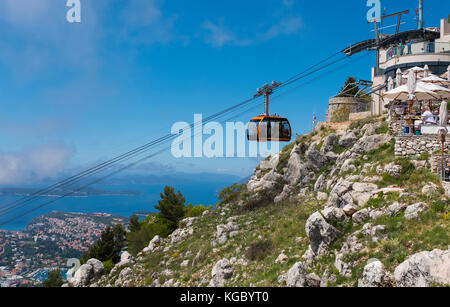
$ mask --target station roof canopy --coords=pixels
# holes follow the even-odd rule
[[[341,51],[348,56],[364,51],[369,50],[374,50],[378,48],[383,48],[388,47],[392,45],[397,45],[401,43],[401,42],[406,43],[407,41],[416,40],[426,41],[428,40],[433,41],[440,37],[440,33],[429,29],[422,29],[418,30],[413,30],[407,31],[392,35],[388,35],[381,38],[377,44],[377,39],[371,39],[357,43]]]

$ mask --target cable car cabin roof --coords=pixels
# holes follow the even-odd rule
[[[262,115],[254,117],[250,120],[254,121],[255,120],[262,120],[267,118],[268,119],[273,119],[286,120],[287,122],[287,118],[278,116],[271,116]]]

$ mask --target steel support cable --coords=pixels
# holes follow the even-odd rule
[[[68,184],[72,184],[80,180],[84,177],[100,171],[107,167],[119,162],[126,158],[132,158],[135,154],[144,150],[148,150],[162,142],[177,136],[172,134],[165,136],[120,156],[110,160],[88,170],[53,185],[47,188],[34,193],[31,195],[15,201],[5,206],[20,205],[35,199],[53,190],[63,187]],[[331,58],[337,55],[339,52],[334,55],[312,66],[303,72],[290,78],[283,86],[287,86],[307,76],[301,76],[301,75]],[[206,121],[211,120],[220,115],[226,113],[255,100],[255,98],[249,99],[229,108],[215,114],[204,120]],[[310,75],[338,62],[344,59],[340,59],[321,67],[308,74]],[[196,123],[191,124],[191,128],[195,127]],[[9,208],[8,211],[9,211],[14,208]]]
[[[158,139],[139,147],[119,156],[107,161],[100,164],[89,169],[43,189],[37,191],[27,196],[4,205],[0,206],[0,208],[10,207],[17,204],[21,205],[22,204],[31,200],[33,200],[41,196],[66,186],[67,184],[71,184],[78,179],[88,175],[92,172],[95,172],[114,163],[119,162],[123,159],[138,152],[148,149],[152,146],[164,140],[173,136],[174,135],[167,135]],[[313,68],[325,62],[339,54],[341,52],[338,52],[330,56],[314,65],[288,79],[286,85],[292,83],[291,79],[292,80],[307,72]],[[218,115],[222,114],[253,101],[254,101],[255,97],[242,102],[236,105],[215,114],[209,118],[213,118]],[[204,120],[208,121],[208,118]]]
[[[52,204],[59,200],[67,197],[74,194],[102,181],[137,165],[168,150],[172,148],[173,144],[172,146],[167,147],[160,150],[136,161],[117,170],[80,187],[73,191],[68,192],[65,194],[58,197],[26,211],[22,213],[3,222],[0,222],[0,226],[2,226],[12,222],[39,209]],[[223,123],[235,118],[248,112],[249,110],[254,109],[259,106],[254,106],[226,120],[222,121]],[[193,138],[194,137],[201,134],[201,133],[194,134]],[[193,136],[189,136],[190,139]],[[185,140],[189,138],[185,138]]]
[[[84,172],[83,176],[73,176],[71,180],[65,180],[65,182],[59,185],[48,191],[42,193],[27,197],[18,202],[12,203],[8,206],[3,206],[0,212],[0,216],[4,215],[14,209],[39,198],[44,194],[55,190],[64,187],[72,186],[82,180],[86,177],[91,176],[95,174],[115,166],[122,162],[127,161],[150,150],[159,145],[172,140],[179,136],[178,134],[171,134],[157,140],[157,142],[153,142],[150,147],[143,148],[137,152],[132,153],[125,156],[118,160],[103,164],[101,168],[100,167],[92,168],[91,170]],[[207,123],[219,118],[224,115],[228,113],[243,107],[246,104],[241,104],[236,108],[230,108],[220,114],[218,113],[203,120],[190,125],[190,129],[195,129],[199,125],[203,123]],[[245,103],[254,102],[259,99],[251,99]]]

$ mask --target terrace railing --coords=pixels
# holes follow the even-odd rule
[[[437,53],[450,53],[450,43],[432,42],[423,42],[421,43],[415,43],[408,46],[407,44],[400,47],[401,46],[392,47],[387,50],[386,59],[387,60],[397,57],[412,55],[424,54]]]

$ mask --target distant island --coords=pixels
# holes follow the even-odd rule
[[[39,194],[39,196],[46,197],[59,197],[63,196],[70,197],[77,197],[100,196],[137,196],[142,193],[138,191],[130,191],[126,190],[120,191],[111,191],[98,188],[87,188],[80,191],[75,191],[79,188],[67,189],[59,188],[47,193]],[[41,191],[37,188],[12,188],[0,188],[0,195],[26,196],[30,196]]]

